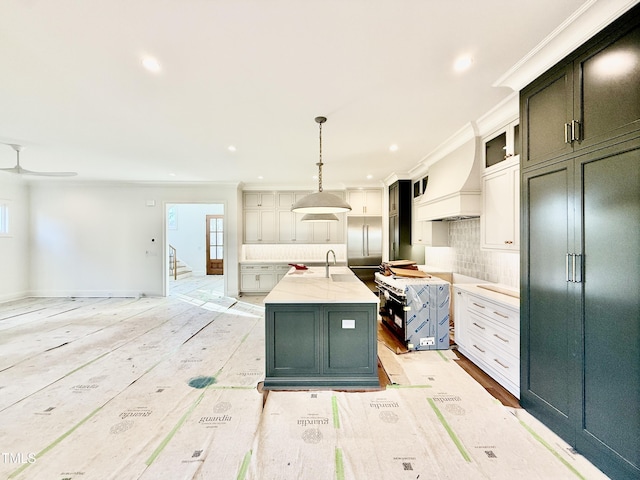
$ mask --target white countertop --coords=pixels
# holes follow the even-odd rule
[[[239,261],[239,264],[244,265],[288,265],[292,263],[303,264],[309,266],[325,265],[326,259],[308,260],[310,259],[303,260],[299,259],[287,260],[282,259],[278,260],[274,259],[260,259],[256,260],[243,260]],[[346,260],[337,258],[337,265],[346,265]]]
[[[495,292],[478,286],[478,284],[454,284],[454,288],[462,290],[502,304],[519,310],[520,306],[520,299],[507,294]],[[498,284],[481,284],[484,285],[493,285],[511,291],[515,294],[519,294],[519,292],[511,287]]]
[[[349,281],[337,281],[325,277],[325,267],[310,267],[306,270],[295,270],[293,267],[271,291],[264,300],[264,304],[277,303],[285,303],[289,304],[302,303],[317,303],[321,304],[332,303],[378,303],[378,297],[346,267],[330,265],[330,275],[341,275]]]

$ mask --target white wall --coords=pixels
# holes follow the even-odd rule
[[[23,297],[28,294],[29,246],[29,186],[16,176],[3,173],[0,176],[0,203],[6,203],[9,208],[9,235],[0,237],[0,301],[10,300]]]
[[[173,206],[176,213],[176,229],[168,228],[167,233],[167,242],[176,248],[178,258],[192,269],[194,275],[206,275],[206,266],[207,262],[206,253],[206,215],[224,215],[224,204],[167,204],[167,207]],[[225,218],[223,224],[226,230],[229,219]],[[225,246],[225,258],[226,256],[226,244]]]
[[[233,296],[238,294],[238,260],[240,225],[234,221],[238,216],[238,186],[229,184],[168,185],[53,182],[34,184],[31,188],[31,245],[30,286],[31,294],[37,296],[134,296],[141,295],[156,296],[165,294],[167,273],[165,227],[166,203],[221,203],[227,215],[227,262],[230,267],[226,273],[226,294]]]

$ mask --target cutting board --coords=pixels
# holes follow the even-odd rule
[[[415,261],[407,260],[397,260],[393,261],[390,261],[386,263],[391,267],[399,267],[415,265],[416,263]]]
[[[426,273],[419,270],[390,267],[391,272],[396,276],[400,276],[416,278],[426,278],[431,276]]]

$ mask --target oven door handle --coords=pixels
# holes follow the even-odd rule
[[[381,284],[377,284],[380,291],[385,292],[388,294],[390,299],[404,306],[406,303],[406,297],[399,296],[398,294],[391,290],[382,286]]]

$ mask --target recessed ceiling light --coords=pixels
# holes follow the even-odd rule
[[[312,179],[317,180],[318,180],[318,175],[314,175],[313,174]]]
[[[177,175],[174,173],[169,173],[169,176],[174,177]]]
[[[390,144],[389,151],[394,152],[398,150],[398,145],[396,144],[392,144],[391,146]]]
[[[259,180],[263,180],[261,179],[265,178],[261,175],[257,177]]]
[[[365,177],[370,180],[371,179],[373,178],[373,175],[369,174]]]
[[[149,56],[147,56],[143,58],[142,63],[143,67],[147,70],[153,73],[158,73],[162,70],[160,64],[156,58]]]
[[[462,72],[470,68],[473,62],[473,58],[469,55],[465,55],[458,57],[454,63],[454,70],[458,72]]]
[[[232,152],[236,152],[236,147],[233,145],[229,145],[228,148],[228,150]]]

